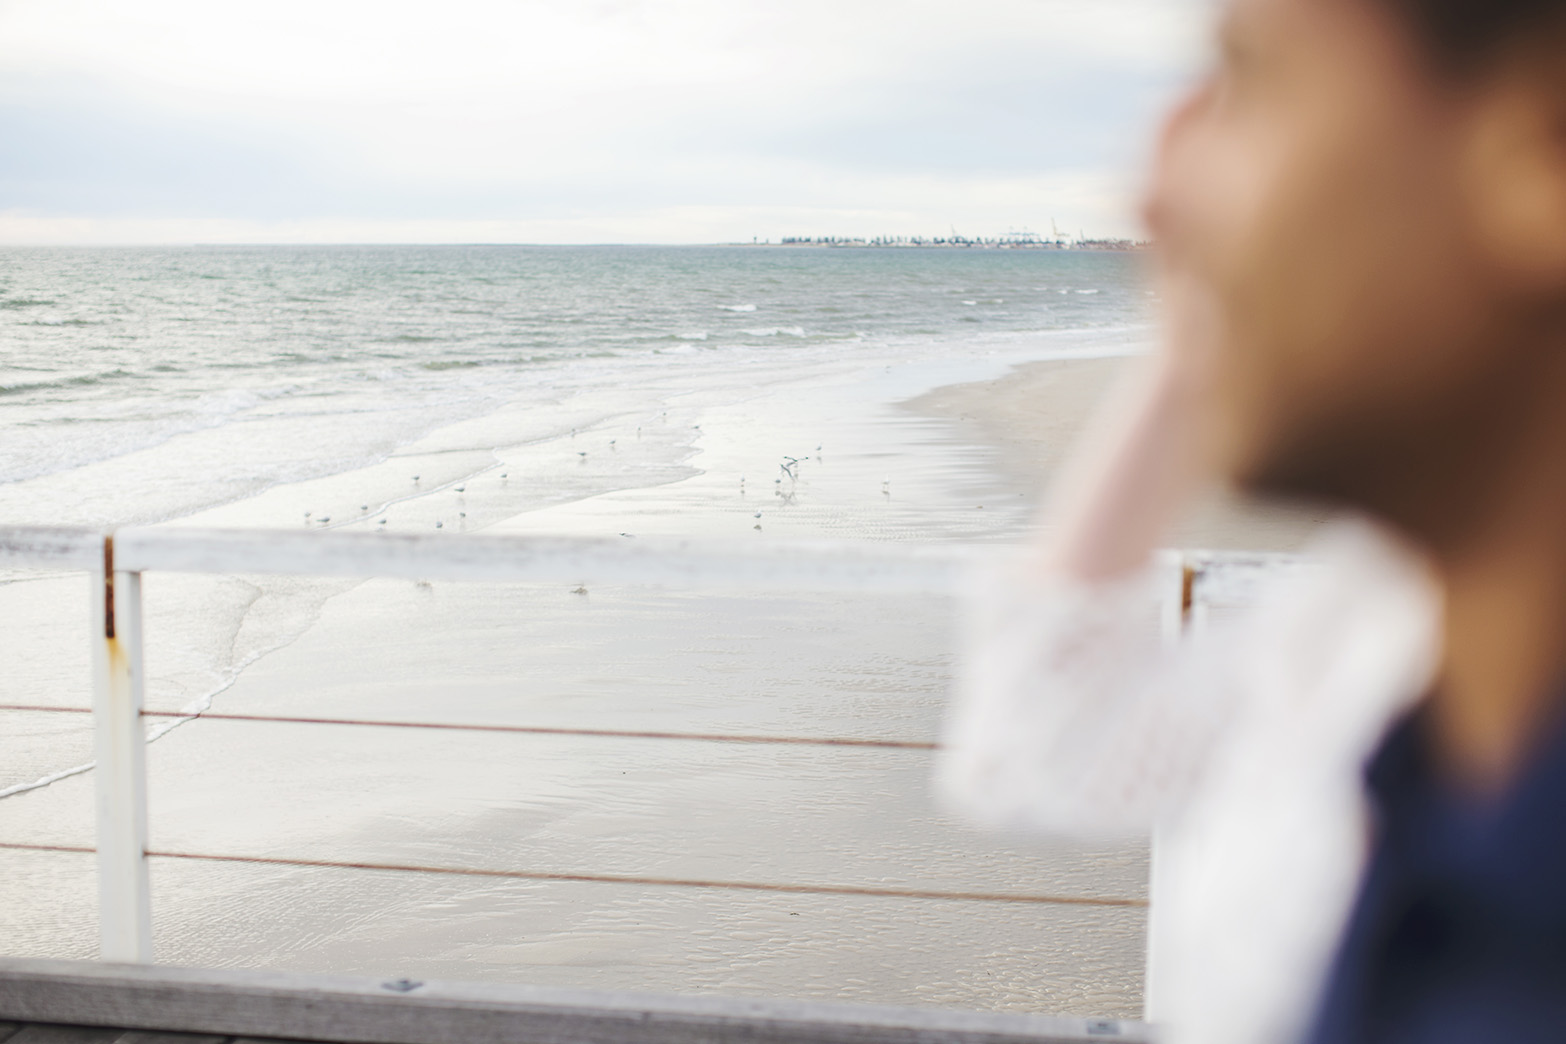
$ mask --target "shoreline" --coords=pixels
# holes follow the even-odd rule
[[[946,421],[960,438],[987,449],[1001,486],[1013,486],[1031,506],[1037,504],[1096,410],[1134,357],[1121,357],[1034,361],[1016,364],[1002,377],[941,387],[901,403],[902,408],[914,414]],[[1167,535],[1168,545],[1195,550],[1301,551],[1332,515],[1317,507],[1268,502],[1217,490],[1192,505]]]

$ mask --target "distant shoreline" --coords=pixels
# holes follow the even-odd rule
[[[1085,240],[1067,243],[1047,241],[966,240],[954,241],[948,240],[900,239],[886,240],[789,238],[778,242],[725,243],[717,245],[743,247],[831,249],[853,248],[876,249],[933,249],[1034,250],[1056,252],[1141,252],[1152,249],[1152,243],[1129,240]]]

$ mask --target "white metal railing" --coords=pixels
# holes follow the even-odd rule
[[[96,769],[96,850],[99,876],[101,957],[106,961],[152,962],[145,755],[141,575],[148,571],[218,574],[278,574],[459,581],[592,583],[760,591],[836,590],[870,593],[951,593],[973,568],[1015,552],[1008,548],[818,542],[790,542],[377,534],[125,527],[112,533],[57,527],[0,527],[0,568],[86,571],[90,582]],[[1205,623],[1209,610],[1247,603],[1263,577],[1298,561],[1281,555],[1166,552],[1162,618],[1168,638]],[[1156,959],[1154,929],[1149,923],[1149,982]],[[766,742],[767,737],[704,737]]]

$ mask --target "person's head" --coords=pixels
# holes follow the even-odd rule
[[[1566,0],[1231,0],[1218,66],[1169,119],[1148,206],[1149,221],[1175,284],[1195,284],[1212,304],[1215,335],[1177,350],[1203,352],[1212,381],[1207,446],[1230,479],[1252,489],[1335,499],[1396,517],[1425,510],[1452,483],[1497,471],[1546,395],[1566,414],[1566,303]]]

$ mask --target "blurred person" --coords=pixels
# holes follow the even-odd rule
[[[946,793],[989,823],[1077,833],[1159,831],[1151,918],[1161,947],[1150,1009],[1177,1042],[1425,1042],[1566,1039],[1566,73],[1566,0],[1231,0],[1215,67],[1167,120],[1147,206],[1169,318],[1164,346],[1106,413],[1056,485],[1034,564],[991,579],[976,595],[970,652],[940,768]],[[1285,586],[1247,621],[1171,652],[1157,642],[1152,548],[1191,494],[1211,482],[1334,505],[1345,515],[1319,540],[1316,571]]]

